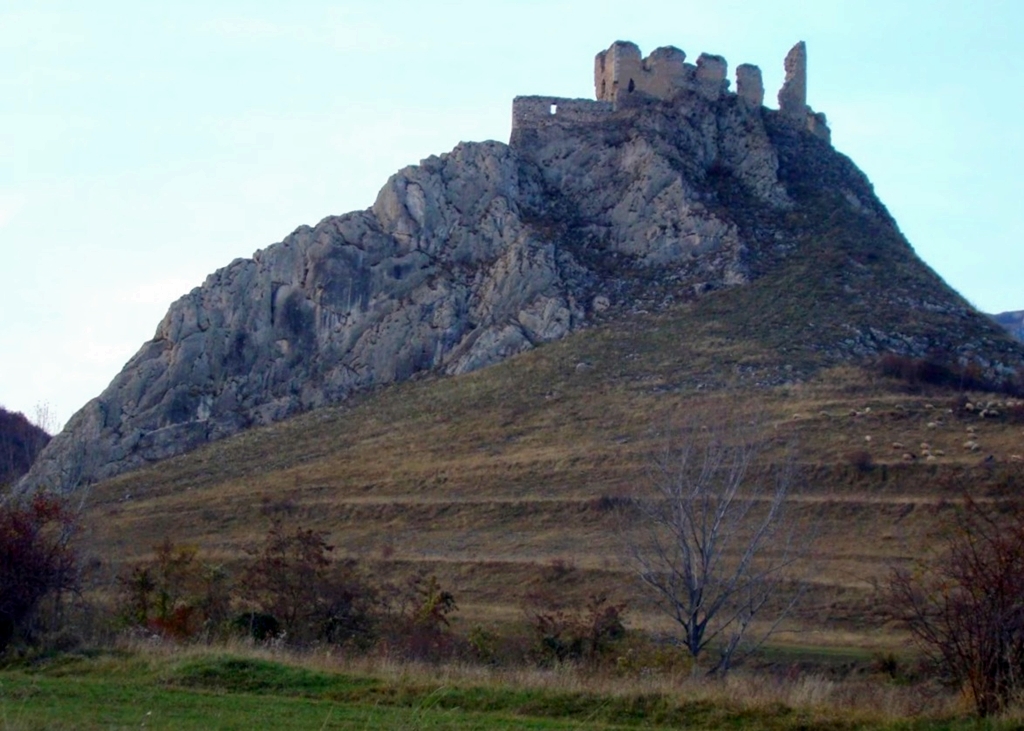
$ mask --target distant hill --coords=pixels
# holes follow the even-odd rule
[[[52,438],[42,429],[34,425],[21,412],[12,412],[0,407],[0,487],[14,482],[27,473],[38,455]]]
[[[1024,310],[1020,311],[1009,311],[991,316],[994,320],[1005,328],[1012,336],[1024,343]]]

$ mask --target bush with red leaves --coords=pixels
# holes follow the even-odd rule
[[[11,502],[0,505],[0,653],[17,637],[30,640],[37,611],[45,599],[52,598],[59,610],[62,595],[75,588],[78,576],[76,554],[69,544],[76,526],[75,517],[64,501],[50,495],[38,494],[26,503]]]
[[[905,622],[912,635],[936,667],[954,685],[962,689],[981,717],[1000,713],[1024,691],[1024,507],[1019,504],[999,508],[967,499],[949,532],[943,547],[931,561],[921,561],[918,565],[894,571],[889,580],[888,603],[894,615]]]

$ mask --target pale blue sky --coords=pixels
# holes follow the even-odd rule
[[[154,330],[170,303],[214,270],[325,216],[368,206],[391,172],[465,140],[508,139],[511,98],[519,93],[592,97],[592,56],[616,39],[634,40],[645,53],[660,45],[677,45],[693,59],[703,51],[724,55],[732,68],[747,61],[761,66],[772,107],[785,53],[798,39],[808,42],[810,104],[828,115],[835,146],[864,169],[920,256],[967,298],[986,311],[1024,308],[1019,278],[1024,268],[1024,146],[1018,129],[1024,116],[1024,1],[900,2],[676,0],[669,2],[235,2],[1,2],[0,14],[0,274],[7,303],[0,325],[0,404],[33,415],[37,403],[48,402],[61,423],[104,387]]]

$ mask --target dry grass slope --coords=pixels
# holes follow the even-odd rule
[[[756,326],[747,313],[761,312],[761,324],[793,319],[773,309],[772,297],[805,274],[797,267],[656,315],[641,315],[603,324],[482,371],[455,378],[428,378],[372,393],[216,444],[93,487],[88,497],[88,547],[115,573],[121,563],[145,556],[162,537],[195,544],[228,563],[262,535],[273,516],[329,532],[341,555],[356,556],[385,575],[426,567],[455,590],[466,625],[516,619],[522,586],[558,579],[571,595],[607,588],[615,601],[629,601],[632,623],[657,629],[666,625],[637,591],[624,557],[615,504],[642,485],[652,455],[673,438],[678,414],[719,412],[755,404],[770,426],[776,459],[795,441],[805,482],[797,499],[800,519],[819,523],[806,602],[779,639],[798,645],[868,648],[888,646],[898,638],[885,627],[871,587],[892,562],[924,554],[969,476],[973,492],[994,498],[1018,491],[1024,483],[1018,463],[1024,426],[1005,414],[990,419],[954,406],[954,392],[912,390],[859,367],[831,365],[828,355],[781,346],[776,328]],[[790,344],[812,342],[790,334]]]

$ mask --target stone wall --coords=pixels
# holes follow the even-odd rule
[[[737,88],[737,95],[752,106],[759,107],[764,105],[764,88],[761,70],[757,66],[750,64],[742,64],[736,68]]]
[[[615,109],[611,102],[544,96],[516,96],[513,101],[512,134],[525,129],[539,129],[553,125],[574,125],[598,122],[607,119]]]
[[[518,140],[523,133],[556,125],[584,124],[604,121],[615,110],[638,106],[655,100],[670,101],[686,93],[697,94],[713,101],[729,94],[728,65],[726,59],[717,55],[702,53],[695,64],[686,63],[686,53],[673,46],[658,47],[645,58],[635,43],[617,40],[609,48],[595,55],[594,68],[595,100],[539,96],[522,96],[514,98],[512,137]],[[796,125],[827,141],[831,138],[824,114],[816,113],[807,105],[807,61],[805,44],[801,41],[790,50],[785,60],[785,82],[778,95],[781,114]],[[736,68],[736,94],[746,105],[763,107],[765,92],[760,68],[751,64],[742,64]]]
[[[638,92],[660,99],[670,99],[682,89],[694,87],[697,68],[691,64],[685,64],[686,54],[681,50],[671,46],[657,48],[646,58],[642,57],[639,47],[632,42],[616,41],[608,49],[596,54],[594,67],[595,95],[598,100],[619,103],[623,96]]]
[[[785,77],[784,83],[778,94],[779,109],[783,114],[796,120],[804,120],[807,116],[808,111],[807,102],[807,63],[805,43],[801,41],[790,50],[784,61]]]
[[[722,56],[702,53],[697,60],[696,73],[697,90],[707,98],[716,99],[728,91],[729,83],[727,77],[728,64]]]

